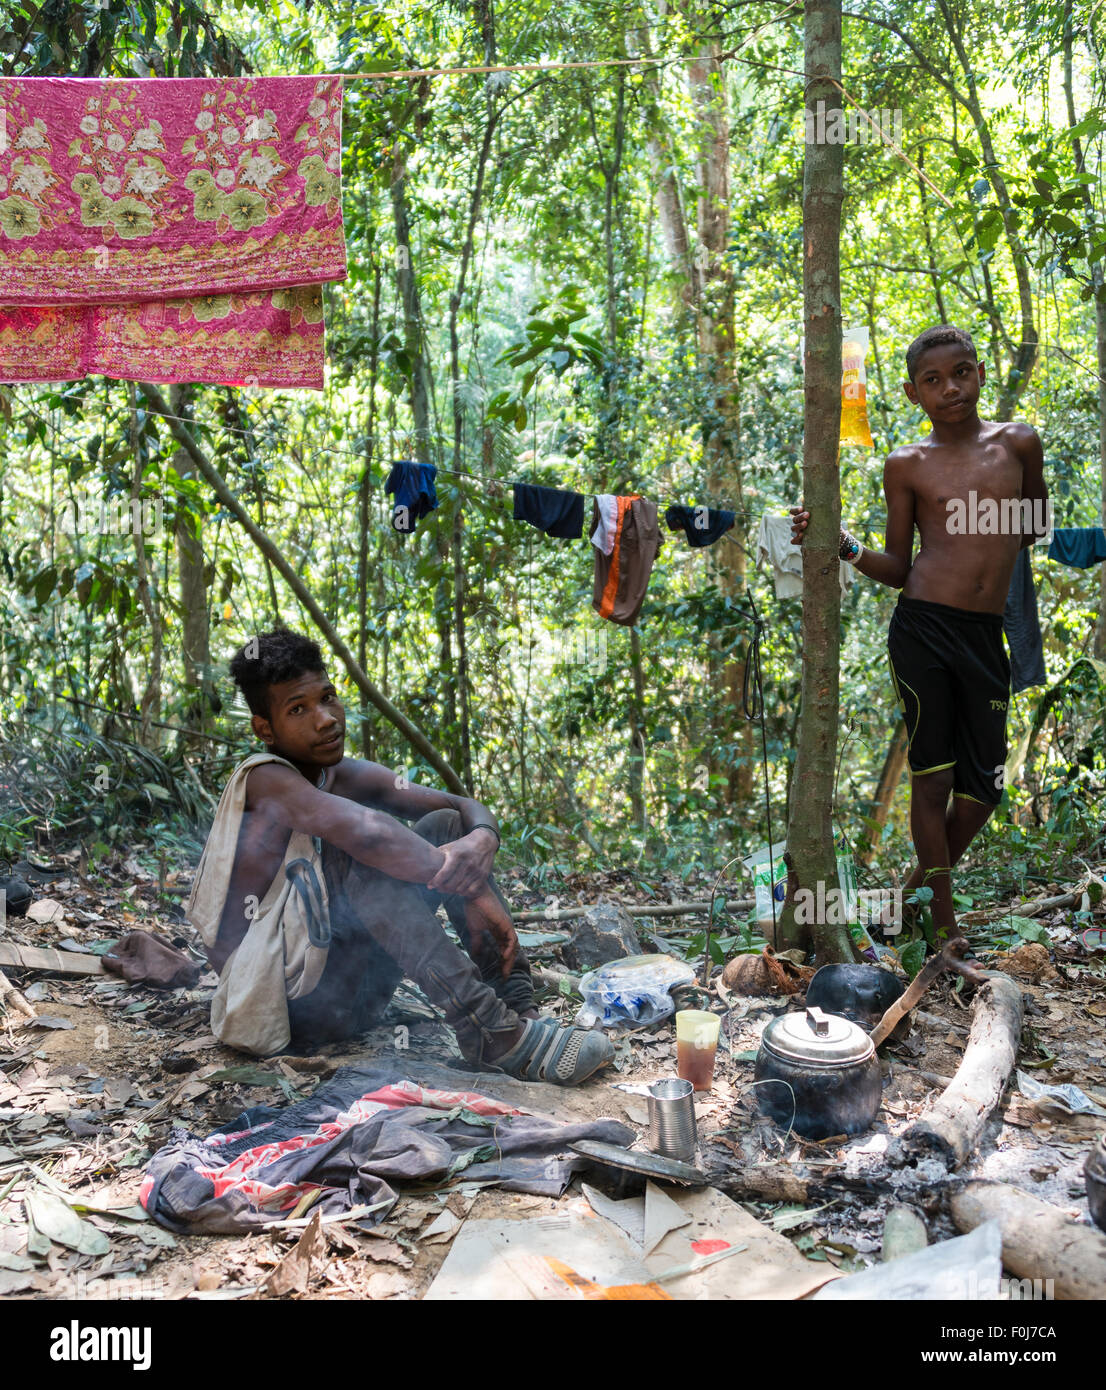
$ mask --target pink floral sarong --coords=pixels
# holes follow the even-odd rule
[[[346,278],[346,258],[341,203],[341,80],[310,77],[116,80],[56,78],[0,79],[0,380],[59,381],[95,374],[132,379],[321,388],[323,384],[323,282]]]

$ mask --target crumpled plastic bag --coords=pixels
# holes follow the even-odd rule
[[[1072,1114],[1092,1114],[1106,1117],[1106,1110],[1094,1102],[1073,1084],[1048,1085],[1035,1080],[1019,1069],[1017,1075],[1018,1088],[1028,1100],[1053,1105]]]
[[[669,955],[649,954],[632,956],[613,961],[581,977],[579,988],[584,1002],[576,1017],[576,1024],[589,1028],[641,1027],[662,1019],[676,1011],[670,992],[671,988],[693,983],[696,975],[691,966]]]

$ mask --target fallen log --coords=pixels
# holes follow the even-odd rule
[[[1038,916],[1045,912],[1068,906],[1074,906],[1081,900],[1084,889],[1080,887],[1074,890],[1048,897],[1044,897],[1010,905],[1010,911],[1020,916],[1029,917]],[[995,921],[995,913],[992,907],[964,911],[957,914],[960,921],[972,925],[983,923],[991,923]]]
[[[86,975],[97,975],[106,973],[100,957],[96,955],[58,950],[54,948],[41,948],[17,945],[10,943],[0,943],[0,966],[11,966],[27,969],[37,969],[63,974]]]
[[[709,901],[683,903],[623,906],[623,910],[631,917],[670,917],[696,913],[707,914],[711,911]],[[595,904],[582,904],[574,907],[525,911],[512,914],[512,920],[517,923],[565,921],[581,917],[599,905]],[[755,899],[750,898],[726,901],[725,906],[726,911],[749,911],[755,906]]]
[[[1008,1184],[973,1180],[950,1198],[950,1211],[959,1230],[967,1232],[990,1219],[1000,1222],[1004,1267],[1020,1278],[1053,1282],[1051,1292],[1045,1284],[1045,1296],[1068,1301],[1106,1300],[1106,1236],[1092,1227],[1077,1224],[1056,1207]]]
[[[562,984],[567,984],[573,990],[579,992],[580,975],[556,969],[548,966],[542,967],[531,964],[531,974],[535,983],[542,986],[555,988],[559,990]]]
[[[876,1172],[863,1176],[850,1176],[839,1166],[823,1175],[800,1176],[789,1164],[773,1164],[734,1166],[724,1163],[718,1167],[708,1161],[704,1169],[714,1187],[738,1201],[789,1202],[805,1204],[827,1199],[838,1199],[848,1195],[887,1195],[886,1175]]]
[[[938,1157],[950,1171],[961,1166],[975,1149],[986,1123],[1002,1095],[1012,1069],[1020,1037],[1023,1013],[1023,998],[1015,982],[995,972],[977,992],[971,1029],[961,1064],[948,1087],[900,1137],[895,1149],[895,1162],[904,1163],[922,1155]]]

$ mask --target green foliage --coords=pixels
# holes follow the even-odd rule
[[[496,809],[531,886],[556,888],[570,873],[624,860],[659,895],[767,841],[759,729],[743,718],[740,675],[752,631],[746,586],[766,621],[762,647],[769,793],[774,836],[784,827],[798,716],[802,644],[799,601],[780,599],[753,555],[758,517],[799,500],[803,408],[800,342],[802,131],[795,119],[798,25],[759,0],[744,8],[616,5],[597,0],[493,6],[490,37],[475,5],[291,6],[272,3],[18,3],[0,10],[0,53],[11,74],[371,72],[455,65],[511,65],[657,53],[664,65],[352,82],[345,87],[343,177],[350,278],[327,291],[328,387],[322,394],[185,387],[178,404],[204,448],[381,686]],[[125,383],[90,381],[0,393],[0,678],[13,731],[0,748],[0,781],[19,771],[21,802],[0,804],[0,833],[11,850],[48,825],[101,853],[138,824],[189,845],[249,731],[225,678],[226,658],[252,632],[311,624],[140,397],[133,421]],[[988,364],[987,410],[1014,378],[1024,269],[1042,348],[1014,403],[1043,432],[1058,525],[1097,525],[1101,493],[1092,293],[1106,250],[1099,195],[1106,117],[1087,41],[1091,0],[1072,5],[1074,129],[1060,88],[1067,10],[1055,0],[971,13],[970,56],[981,121],[966,116],[967,79],[939,9],[895,2],[875,22],[845,21],[850,88],[865,108],[903,111],[903,149],[933,186],[888,146],[848,146],[841,300],[847,319],[871,327],[867,401],[876,449],[842,451],[842,513],[866,544],[879,545],[884,522],[881,456],[927,428],[900,389],[903,348],[921,328],[944,317],[971,329]],[[1098,581],[1036,557],[1050,684],[1014,702],[1007,798],[956,877],[960,908],[1024,888],[1099,847],[1106,741],[1101,670],[1085,655]],[[509,484],[514,478],[585,492],[640,492],[659,501],[735,506],[738,525],[708,552],[666,535],[638,627],[638,642],[591,612],[592,547],[549,539],[511,520]],[[883,642],[895,595],[863,580],[842,599],[842,742],[834,825],[853,844],[876,839],[869,886],[893,882],[912,862],[903,792],[883,825],[870,804],[895,720]],[[704,256],[705,115],[687,64],[709,39],[725,52],[729,236],[718,257]],[[143,720],[155,645],[142,602],[135,536],[126,527],[62,525],[65,506],[90,498],[116,516],[134,487],[133,429],[140,435],[139,500],[161,508],[147,548],[163,658],[155,724]],[[391,531],[383,482],[394,458],[435,461],[441,508],[406,539]],[[425,778],[402,739],[345,685],[352,750]],[[397,217],[409,223],[410,286],[400,284]],[[721,927],[719,950],[757,949],[753,935]],[[185,663],[186,618],[203,617],[195,662]],[[88,768],[109,768],[110,795],[88,795]],[[187,542],[199,545],[199,575],[185,592]],[[428,398],[424,436],[411,394],[421,378]],[[27,789],[27,769],[46,769],[49,797]],[[452,380],[450,318],[456,322],[459,378]]]
[[[899,951],[899,958],[908,976],[911,980],[915,978],[924,965],[926,956],[926,943],[923,937],[912,941]]]

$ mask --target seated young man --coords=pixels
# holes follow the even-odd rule
[[[412,785],[380,765],[344,756],[345,714],[315,642],[285,629],[254,637],[232,660],[230,670],[252,713],[251,727],[267,749],[237,766],[222,795],[186,911],[202,937],[220,981],[212,1006],[212,1030],[226,1043],[260,1055],[350,1037],[376,1024],[403,976],[416,982],[451,1024],[467,1061],[527,1079],[575,1085],[612,1061],[613,1047],[603,1033],[568,1027],[537,1015],[528,963],[490,872],[500,838],[492,812],[474,800]],[[465,949],[454,946],[435,914],[442,903]]]

